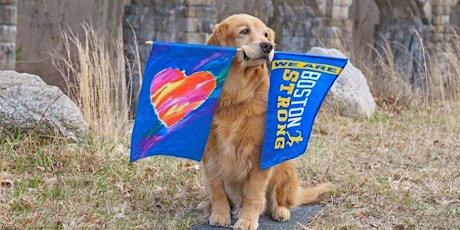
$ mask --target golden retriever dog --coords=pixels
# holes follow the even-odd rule
[[[291,160],[265,170],[260,170],[260,159],[265,127],[269,84],[269,75],[267,63],[271,61],[274,55],[274,32],[260,20],[252,16],[244,14],[237,14],[227,18],[215,27],[207,42],[208,45],[242,48],[242,52],[237,52],[226,80],[222,89],[221,96],[216,109],[212,126],[202,161],[204,174],[203,176],[209,199],[200,204],[201,208],[208,207],[211,211],[209,223],[215,226],[229,226],[231,222],[230,211],[238,219],[232,228],[237,229],[257,229],[259,217],[267,208],[273,219],[280,221],[288,221],[290,217],[289,207],[306,204],[317,199],[320,194],[333,190],[334,186],[330,183],[325,183],[309,188],[301,188],[295,169],[295,162]]]

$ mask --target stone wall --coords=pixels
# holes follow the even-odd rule
[[[123,42],[128,62],[127,67],[134,70],[134,75],[144,67],[135,65],[136,44],[138,45],[142,62],[146,61],[150,48],[144,45],[145,40],[157,40],[192,43],[204,43],[214,25],[229,15],[236,13],[248,13],[260,18],[277,32],[277,49],[294,52],[305,52],[313,46],[320,46],[349,51],[349,55],[352,59],[365,57],[361,53],[368,55],[385,42],[389,44],[397,66],[404,72],[402,78],[409,82],[417,82],[417,76],[424,76],[423,72],[420,68],[420,39],[425,42],[424,46],[434,49],[455,40],[455,34],[452,26],[460,26],[460,6],[457,0],[374,0],[370,1],[352,0],[255,0],[251,1],[239,0],[104,0],[96,1],[90,0],[72,1],[50,0],[43,1],[33,0],[0,0],[0,15],[1,69],[10,68],[43,76],[46,82],[55,85],[62,85],[62,80],[50,62],[50,53],[62,51],[63,47],[59,31],[71,28],[74,33],[81,33],[81,23],[91,23],[96,29],[104,32],[108,42]],[[17,12],[17,33],[16,46],[11,41],[16,33],[12,21],[6,23],[5,15],[10,15]],[[133,31],[138,38],[134,40]],[[9,67],[5,67],[7,58]],[[17,5],[17,9],[11,5]]]
[[[0,0],[0,70],[14,70],[16,63],[16,43],[17,5],[17,0]]]
[[[115,47],[113,42],[119,42],[119,47],[121,47],[121,22],[125,3],[129,3],[129,0],[80,0],[76,1],[64,0],[21,0],[17,2],[17,11],[18,15],[17,20],[16,59],[17,59],[16,68],[17,72],[27,72],[41,76],[47,83],[62,87],[64,83],[62,78],[52,64],[50,55],[53,53],[64,53],[65,48],[62,41],[61,31],[69,32],[70,30],[82,39],[84,38],[82,23],[91,24],[94,29],[102,34],[106,37],[107,45],[114,52]]]
[[[353,0],[343,0],[339,1],[329,0],[304,0],[296,1],[274,0],[270,1],[262,0],[247,1],[243,0],[221,0],[217,1],[205,0],[175,0],[166,2],[157,0],[144,1],[132,0],[130,5],[126,6],[124,23],[125,45],[132,43],[132,26],[139,40],[156,40],[195,43],[203,44],[215,24],[232,14],[239,13],[248,13],[259,18],[274,29],[277,34],[277,40],[278,48],[288,51],[306,52],[312,46],[324,45],[336,47],[345,44],[349,44],[352,39],[352,22],[347,16]],[[141,53],[141,57],[146,55]]]
[[[288,2],[280,0],[272,1],[274,9],[274,13],[270,19],[266,24],[271,26],[275,31],[277,38],[278,50],[281,50],[294,52],[305,53],[309,47],[315,46],[320,41],[314,38],[315,34],[319,34],[321,20],[319,16],[319,11],[318,7],[314,1],[300,1],[295,4],[288,4]]]
[[[452,41],[453,35],[452,24],[460,19],[455,13],[459,11],[458,0],[376,0],[372,1],[344,0],[261,0],[248,1],[242,0],[173,0],[165,2],[160,0],[143,1],[139,0],[132,0],[125,13],[124,32],[125,51],[130,62],[130,67],[136,74],[142,67],[138,67],[134,61],[135,50],[132,44],[140,44],[140,61],[145,64],[149,51],[149,47],[144,45],[145,40],[160,40],[204,44],[214,25],[230,15],[237,13],[247,13],[258,17],[273,29],[276,35],[277,50],[306,53],[312,46],[319,46],[339,49],[353,54],[357,57],[372,58],[371,53],[375,54],[374,49],[384,58],[389,50],[396,67],[398,76],[415,87],[422,87],[425,75],[424,61],[422,47],[426,47],[432,50],[447,41]],[[135,82],[134,95],[138,92],[139,78],[135,73],[133,77]],[[138,42],[133,41],[133,31],[137,36]]]
[[[243,0],[221,0],[217,1],[207,0],[172,0],[168,1],[156,0],[145,1],[139,0],[132,0],[130,4],[126,6],[123,27],[125,53],[128,60],[127,70],[133,72],[134,91],[137,92],[139,77],[135,74],[144,67],[137,67],[135,59],[137,45],[140,52],[141,64],[146,62],[150,48],[143,43],[147,40],[156,40],[204,44],[214,25],[230,15],[237,13],[246,13],[251,14],[259,18],[274,29],[277,35],[276,43],[279,50],[298,52],[305,52],[311,47],[321,45],[331,47],[338,47],[344,44],[348,47],[352,39],[352,22],[348,17],[348,12],[353,0],[343,0],[339,1],[333,0],[274,0],[270,1],[262,0],[247,1]]]

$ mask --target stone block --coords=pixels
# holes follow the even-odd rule
[[[347,7],[351,6],[352,2],[352,0],[334,0],[333,5],[342,6],[347,6]]]
[[[327,2],[329,0],[317,0],[316,3],[317,3],[318,11],[320,15],[317,16],[324,16],[326,14]]]
[[[294,36],[296,35],[287,35],[285,36],[279,36],[279,42],[278,47],[284,47],[282,48],[277,48],[280,50],[290,52],[302,52],[307,51],[303,49],[304,47],[304,43],[305,43],[309,40],[304,36],[300,35]]]
[[[17,0],[0,0],[0,4],[3,5],[13,5],[17,4]]]
[[[0,42],[3,43],[14,43],[16,39],[17,30],[16,25],[0,25]]]
[[[4,56],[8,57],[9,56],[15,55],[15,43],[7,42],[1,42],[0,45],[0,53]]]
[[[451,9],[453,9],[449,6],[443,5],[437,5],[439,6],[434,6],[432,7],[432,11],[433,15],[449,15],[451,13]]]
[[[349,15],[348,16],[349,11],[349,7],[347,6],[333,6],[332,11],[332,18],[335,19],[348,19]]]
[[[212,4],[212,0],[186,0],[185,3],[188,6],[210,6]]]
[[[189,18],[185,18],[185,32],[202,32],[206,31],[206,32],[210,31],[210,26],[211,22],[209,20],[205,20],[202,18],[195,18],[187,17]]]
[[[449,22],[450,16],[448,15],[436,15],[438,16],[433,16],[432,21],[433,24],[436,25],[441,25],[448,24]]]
[[[184,15],[185,17],[202,18],[211,18],[212,16],[213,11],[212,8],[203,6],[190,6],[184,11]]]
[[[353,21],[349,19],[344,19],[346,20],[333,20],[329,21],[329,25],[335,27],[337,27],[344,31],[352,31],[353,25]]]
[[[195,44],[205,44],[208,36],[210,35],[207,33],[191,32],[189,33],[184,33],[182,38],[180,40],[186,43]]]
[[[312,47],[321,45],[317,38],[315,37],[308,37],[307,39],[306,37],[306,43],[307,45],[302,50],[306,49],[304,50],[306,51]]]
[[[453,6],[457,4],[458,0],[431,0],[431,4],[434,6],[443,5],[449,6]]]
[[[14,5],[0,5],[0,25],[16,25],[17,23],[17,7]]]
[[[14,62],[16,61],[15,44],[13,43],[1,43],[0,41],[0,70],[14,70],[15,68],[16,63]]]

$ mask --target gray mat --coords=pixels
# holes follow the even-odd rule
[[[305,225],[311,221],[310,217],[314,215],[318,214],[322,207],[318,205],[312,206],[302,206],[290,209],[291,213],[291,217],[290,221],[284,222],[279,222],[274,220],[269,216],[261,216],[259,220],[259,229],[264,230],[272,230],[295,229],[301,229],[301,225]],[[192,230],[227,230],[232,228],[230,227],[218,227],[210,226],[208,223],[199,225],[192,226]],[[232,226],[237,220],[232,218],[232,219]]]

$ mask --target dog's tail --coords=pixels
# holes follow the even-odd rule
[[[334,186],[332,183],[328,182],[316,185],[312,187],[303,188],[299,188],[298,193],[298,197],[297,201],[300,202],[296,205],[301,205],[310,203],[318,199],[319,196],[324,193],[329,192],[334,190]]]

